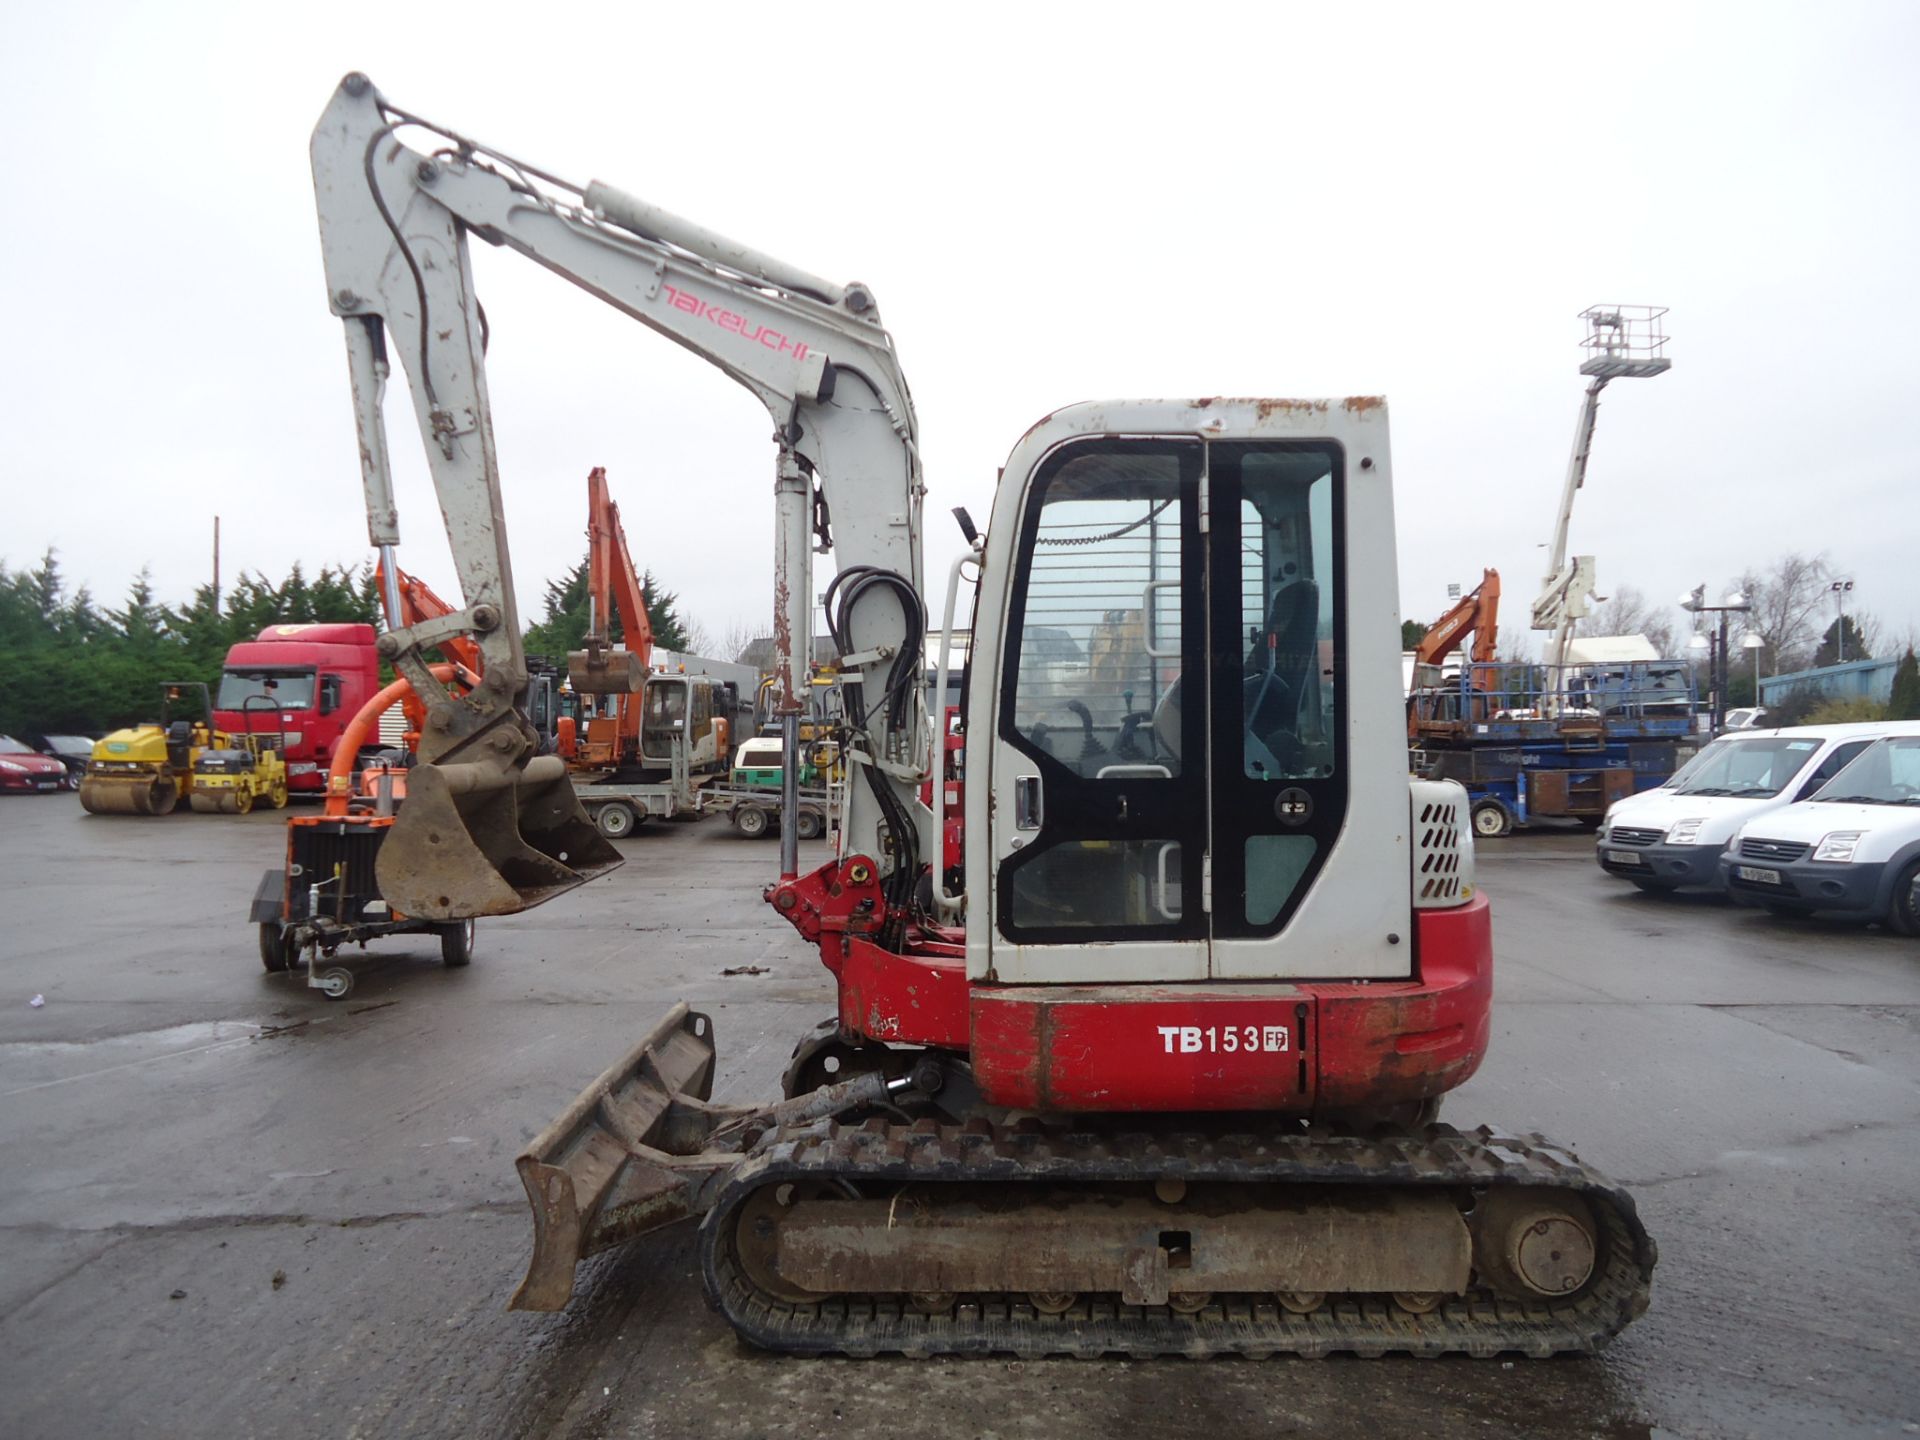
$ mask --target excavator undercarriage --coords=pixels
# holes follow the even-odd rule
[[[1254,1115],[1022,1118],[979,1104],[957,1056],[875,1048],[863,1073],[770,1107],[719,1107],[706,1102],[715,1057],[710,1021],[681,1007],[535,1141],[518,1164],[536,1215],[536,1256],[514,1306],[555,1310],[570,1300],[576,1261],[674,1221],[697,1218],[709,1299],[745,1337],[769,1349],[801,1354],[1236,1355],[1592,1353],[1646,1308],[1656,1251],[1625,1192],[1549,1140],[1433,1126],[1360,1132]]]

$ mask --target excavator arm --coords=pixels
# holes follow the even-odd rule
[[[422,769],[459,764],[455,794],[515,795],[542,766],[522,712],[527,684],[484,372],[487,323],[473,285],[470,236],[525,256],[697,354],[754,393],[768,409],[776,437],[775,632],[783,732],[793,754],[807,687],[813,602],[812,543],[835,550],[838,574],[828,590],[828,623],[847,675],[853,741],[846,758],[866,776],[849,796],[842,845],[876,857],[890,883],[909,897],[922,855],[931,854],[932,819],[916,793],[929,765],[930,730],[919,695],[925,622],[920,549],[922,477],[911,397],[870,291],[813,276],[598,182],[581,187],[390,105],[362,74],[340,84],[313,134],[311,152],[330,305],[344,323],[371,540],[387,563],[400,538],[380,405],[394,357],[405,371],[463,594],[457,611],[383,636],[391,660],[428,702]],[[564,868],[604,866],[610,856],[529,831],[496,802],[462,807],[465,834],[484,851],[510,821],[523,831],[527,883],[508,880],[525,905],[574,882],[526,859],[529,848]],[[479,692],[458,701],[426,671],[425,650],[463,631],[474,634],[487,677]],[[537,788],[539,822],[577,842],[577,800]],[[409,864],[428,847],[428,830],[403,823],[385,847]],[[782,874],[797,873],[796,825],[782,827]]]
[[[1474,638],[1469,658],[1476,664],[1489,663],[1495,658],[1497,648],[1500,577],[1496,570],[1486,569],[1480,585],[1459,600],[1431,626],[1416,647],[1414,657],[1416,665],[1436,666],[1459,648],[1462,640],[1470,632]]]
[[[595,467],[588,476],[589,518],[588,602],[589,618],[584,650],[568,656],[570,682],[577,695],[619,695],[617,757],[638,752],[645,678],[651,667],[653,630],[616,501],[611,498],[604,467]],[[618,617],[622,630],[624,663],[616,664],[609,617]]]

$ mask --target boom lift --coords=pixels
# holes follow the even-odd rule
[[[1478,1067],[1488,1040],[1491,940],[1458,786],[1405,779],[1387,413],[1380,399],[1127,401],[1074,405],[1035,424],[1008,457],[989,526],[948,576],[947,635],[963,564],[978,567],[966,719],[962,893],[940,868],[945,802],[923,699],[922,473],[913,405],[871,291],[808,274],[598,182],[582,188],[391,105],[358,73],[338,87],[311,147],[329,294],[345,326],[375,544],[398,542],[378,401],[390,346],[405,366],[465,594],[457,615],[392,636],[395,663],[429,698],[429,753],[382,852],[382,890],[409,914],[446,918],[535,905],[603,864],[577,841],[578,802],[540,787],[519,709],[524,689],[467,243],[475,236],[530,258],[713,363],[763,400],[776,428],[776,631],[784,753],[795,755],[811,650],[811,541],[836,555],[824,606],[846,702],[838,733],[849,793],[836,858],[803,877],[791,822],[768,899],[819,951],[838,983],[839,1012],[797,1047],[777,1104],[714,1106],[712,1024],[679,1005],[536,1139],[517,1163],[535,1212],[535,1254],[516,1307],[562,1308],[580,1256],[696,1215],[709,1298],[755,1344],[797,1353],[1496,1352],[1594,1350],[1644,1308],[1655,1254],[1627,1196],[1555,1144],[1419,1124]],[[478,633],[487,683],[460,702],[425,674],[424,646],[463,625]],[[428,820],[489,869],[440,866]],[[520,842],[504,795],[539,867],[495,859]],[[796,816],[798,766],[787,765],[783,813]]]

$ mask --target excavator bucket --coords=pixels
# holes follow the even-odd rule
[[[519,767],[482,760],[417,766],[408,772],[408,796],[380,849],[375,873],[382,896],[398,911],[417,920],[451,920],[514,913],[536,906],[622,864],[619,852],[597,832],[574,793],[562,759],[542,755]]]
[[[589,1085],[517,1158],[516,1165],[534,1212],[534,1250],[528,1271],[508,1308],[549,1311],[563,1308],[571,1296],[575,1266],[582,1259],[647,1231],[700,1213],[701,1180],[715,1169],[732,1167],[738,1155],[676,1159],[698,1151],[710,1131],[711,1111],[702,1104],[711,1094],[716,1052],[709,1020],[680,1003],[626,1056]]]

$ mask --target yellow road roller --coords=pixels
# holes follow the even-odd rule
[[[95,744],[79,793],[83,808],[93,814],[166,815],[192,787],[194,763],[202,749],[232,744],[232,737],[214,732],[211,722],[212,708],[207,685],[199,682],[167,682],[162,685],[161,717],[158,723],[144,723],[109,733]],[[174,718],[174,711],[196,695],[201,705],[201,719]]]
[[[247,814],[260,802],[281,810],[288,802],[288,773],[285,761],[286,739],[279,723],[279,708],[271,696],[251,695],[244,700],[241,711],[243,731],[235,736],[216,731],[215,744],[199,750],[193,758],[189,805],[197,813]],[[256,729],[254,724],[255,709],[264,710],[269,724]]]

